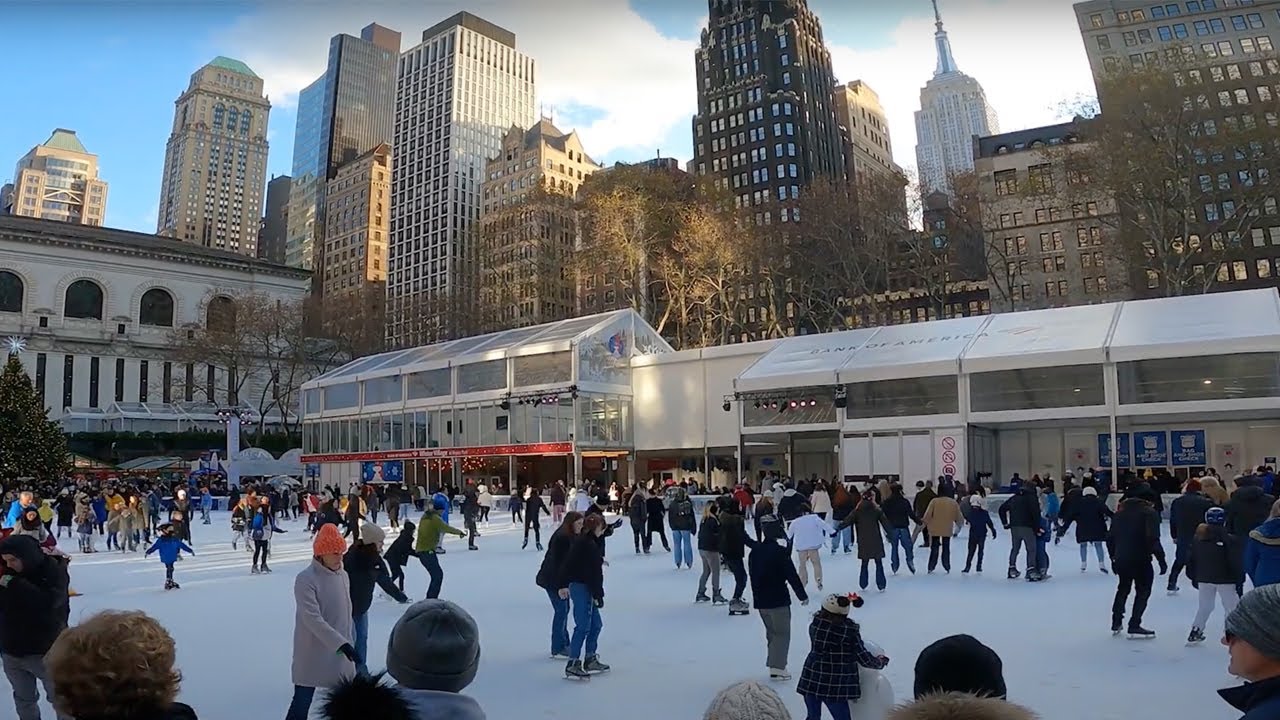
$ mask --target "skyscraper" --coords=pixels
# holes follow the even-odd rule
[[[80,142],[74,131],[57,128],[45,142],[33,148],[17,162],[13,182],[0,189],[0,213],[42,218],[96,226],[102,225],[107,200],[107,183],[98,178],[97,156],[89,153]]]
[[[286,259],[289,265],[321,271],[324,264],[325,194],[328,181],[334,178],[340,166],[391,140],[394,122],[396,66],[401,40],[399,32],[371,23],[361,31],[360,38],[342,33],[331,38],[326,72],[300,93],[296,123]],[[324,283],[317,283],[316,292],[323,293]]]
[[[274,177],[268,182],[263,219],[259,237],[257,258],[278,264],[284,264],[291,184],[291,177],[286,175]]]
[[[854,174],[866,172],[897,178],[903,174],[903,170],[893,161],[892,146],[886,113],[875,90],[860,79],[836,88],[834,99],[838,121],[848,130],[849,141],[845,152]]]
[[[261,221],[268,149],[266,135],[270,103],[263,93],[263,82],[245,63],[226,57],[218,57],[192,74],[188,89],[177,99],[172,132],[167,147],[158,214],[157,234],[256,257],[257,238]]]
[[[487,160],[500,154],[503,137],[512,126],[529,127],[535,123],[534,60],[517,50],[515,34],[464,11],[422,32],[422,42],[399,57],[394,148],[396,169],[392,188],[388,286],[388,339],[394,346],[453,338],[467,332],[465,315],[458,308],[474,306],[478,223],[482,204],[480,193]]]
[[[718,187],[733,194],[737,207],[755,208],[756,223],[789,222],[793,217],[789,201],[798,199],[801,188],[817,178],[843,178],[845,172],[841,133],[833,105],[834,81],[829,51],[824,44],[821,25],[804,0],[708,0],[709,20],[697,52],[698,113],[693,120],[694,150],[693,166],[697,175],[711,176]]]
[[[920,92],[921,108],[915,115],[917,138],[916,154],[922,196],[934,191],[950,192],[950,178],[956,174],[974,170],[973,138],[999,133],[998,119],[978,81],[960,71],[953,56],[948,36],[944,28],[937,1],[933,0],[936,23],[935,41],[938,61],[934,76]]]

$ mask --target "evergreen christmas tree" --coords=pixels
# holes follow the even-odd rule
[[[67,466],[67,448],[66,439],[58,425],[48,419],[48,412],[16,354],[9,354],[7,362],[0,376],[0,482],[11,488],[19,478],[31,477],[39,481],[58,481],[65,477]]]

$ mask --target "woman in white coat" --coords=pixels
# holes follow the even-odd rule
[[[292,676],[294,692],[285,720],[306,720],[317,688],[330,688],[356,675],[356,665],[360,660],[353,646],[353,620],[348,577],[341,563],[347,546],[335,525],[325,524],[318,532],[313,543],[313,561],[296,576],[294,589],[296,607],[293,641]]]
[[[487,524],[489,520],[489,516],[493,502],[493,496],[485,484],[480,484],[477,489],[477,500],[480,510],[480,516],[479,520]]]
[[[810,503],[813,513],[825,521],[829,520],[832,512],[832,504],[826,481],[819,480],[816,485],[810,498]]]

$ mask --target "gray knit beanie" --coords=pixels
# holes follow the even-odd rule
[[[449,601],[429,599],[413,604],[395,624],[390,636],[387,653],[387,671],[400,685],[417,690],[431,690],[457,693],[467,687],[474,679],[478,669],[480,654],[478,628],[474,619],[461,607]]]
[[[1275,660],[1280,660],[1280,585],[1274,584],[1253,589],[1243,596],[1235,610],[1230,613],[1226,619],[1225,627],[1227,634],[1240,638],[1251,645],[1266,657]]]
[[[729,686],[718,693],[707,708],[702,720],[791,720],[791,716],[784,703],[774,690],[756,681],[748,680]]]

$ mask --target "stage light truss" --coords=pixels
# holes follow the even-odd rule
[[[843,385],[832,388],[810,388],[782,391],[747,392],[743,393],[726,394],[723,399],[722,409],[726,412],[730,412],[734,402],[747,404],[756,409],[772,409],[782,413],[791,410],[799,410],[818,407],[820,401],[832,401],[836,407],[843,407],[847,396]]]
[[[506,396],[499,405],[502,410],[509,410],[512,405],[531,405],[535,406],[557,404],[566,396],[576,400],[578,396],[578,389],[576,385],[572,385],[565,388],[526,393],[516,393]]]

